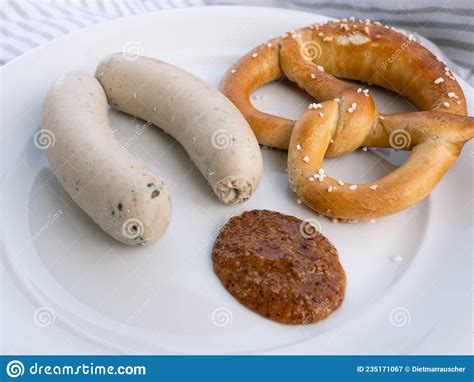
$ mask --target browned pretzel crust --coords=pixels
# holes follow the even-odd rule
[[[352,18],[312,25],[271,40],[248,53],[227,71],[220,84],[220,89],[241,111],[251,126],[261,144],[289,150],[288,165],[290,183],[300,199],[313,210],[330,217],[355,220],[370,219],[394,213],[406,208],[427,196],[454,162],[466,141],[474,137],[474,119],[467,116],[466,101],[462,89],[447,66],[413,38],[369,19],[356,21]],[[389,175],[370,184],[354,185],[332,179],[325,174],[322,165],[324,156],[337,156],[351,152],[363,146],[388,147],[413,151],[406,163]],[[321,103],[311,105],[296,122],[261,112],[254,108],[248,99],[251,93],[260,86],[283,77],[295,82]],[[403,95],[415,104],[422,112],[385,115],[378,113],[368,89],[359,88],[335,77],[350,79],[375,84]]]

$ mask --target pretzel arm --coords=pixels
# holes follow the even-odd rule
[[[391,148],[403,150],[408,150],[427,139],[437,141],[441,144],[446,143],[451,143],[451,149],[458,154],[465,142],[474,137],[474,118],[455,114],[431,111],[432,112],[416,112],[392,114],[378,115],[371,131],[364,140],[363,145],[368,147]]]
[[[344,92],[352,90],[355,94],[357,87],[347,82],[342,81],[324,71],[324,67],[315,64],[310,60],[305,58],[304,53],[304,44],[299,39],[289,38],[285,38],[281,40],[281,52],[280,57],[281,63],[281,67],[286,77],[297,84],[318,101],[327,101],[341,96]]]
[[[412,153],[404,164],[388,175],[373,182],[355,185],[334,179],[322,172],[324,154],[330,144],[331,135],[334,131],[337,122],[335,118],[328,117],[324,120],[315,116],[314,110],[307,110],[295,124],[289,147],[288,168],[290,183],[300,199],[309,207],[320,214],[334,218],[357,220],[371,219],[395,213],[409,207],[426,197],[456,160],[457,154],[453,148],[453,144],[441,144],[435,140],[427,139],[419,143],[412,148]],[[298,145],[302,146],[300,150],[296,149]],[[304,146],[297,142],[305,142]],[[309,139],[315,136],[319,139]]]
[[[294,121],[292,120],[268,114],[258,110],[250,103],[250,97],[253,91],[266,84],[273,81],[282,79],[284,76],[280,66],[280,47],[277,41],[261,45],[243,57],[224,74],[219,86],[219,90],[227,96],[242,113],[253,130],[260,144],[277,148],[286,149],[289,141]]]
[[[322,66],[315,64],[305,56],[305,44],[297,38],[286,38],[281,40],[281,52],[280,57],[282,70],[288,79],[295,82],[312,96],[319,101],[327,101],[336,99],[340,105],[340,117],[333,138],[335,143],[328,148],[327,156],[339,156],[353,151],[360,147],[372,126],[376,114],[375,105],[371,96],[363,93],[362,89],[341,80],[326,72]]]

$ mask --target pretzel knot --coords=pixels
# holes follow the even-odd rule
[[[288,149],[288,169],[290,184],[299,197],[308,207],[328,217],[352,220],[372,219],[394,213],[411,206],[427,196],[458,157],[464,144],[474,136],[474,119],[467,116],[466,101],[462,90],[448,67],[413,38],[375,22],[351,19],[307,26],[272,40],[251,51],[228,70],[221,81],[220,89],[241,111],[251,126],[261,144],[275,148]],[[352,184],[331,178],[323,169],[323,156],[334,157],[349,153],[363,146],[411,150],[411,154],[405,163],[387,176],[366,184]],[[295,121],[261,112],[252,106],[249,97],[254,90],[267,83],[285,77],[294,82],[321,103],[314,103]],[[379,114],[368,90],[338,79],[344,78],[378,85],[406,97],[422,112],[391,114]]]

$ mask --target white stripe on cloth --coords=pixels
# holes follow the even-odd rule
[[[420,1],[400,0],[362,0],[355,2],[348,0],[188,0],[30,0],[23,1],[15,0],[0,0],[0,18],[2,22],[0,30],[0,64],[4,64],[17,56],[58,36],[101,22],[116,18],[165,9],[206,5],[254,5],[296,9],[341,18],[353,16],[357,18],[376,20],[430,39],[434,44],[420,39],[462,77],[470,83],[474,84],[474,9],[474,2],[470,0],[424,0]]]

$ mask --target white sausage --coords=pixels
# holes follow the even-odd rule
[[[48,159],[57,178],[75,202],[106,232],[117,240],[130,245],[144,245],[161,237],[169,225],[171,213],[171,205],[168,191],[162,179],[151,171],[122,145],[116,139],[108,120],[108,108],[106,96],[100,84],[93,76],[79,72],[71,72],[55,82],[47,94],[43,110],[42,134],[52,135],[54,142],[47,150]]]
[[[151,122],[173,136],[185,149],[202,174],[208,181],[217,197],[224,203],[237,203],[247,200],[256,189],[260,181],[263,167],[260,149],[256,138],[247,122],[235,106],[221,93],[190,73],[182,69],[158,60],[144,57],[129,59],[121,54],[113,54],[106,57],[99,65],[96,71],[96,76],[102,85],[112,106],[119,110]]]

